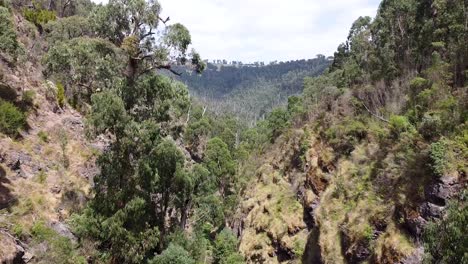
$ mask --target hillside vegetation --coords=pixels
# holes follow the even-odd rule
[[[264,153],[267,161],[259,168],[256,183],[247,192],[240,209],[243,215],[240,247],[249,261],[269,263],[299,260],[311,263],[467,263],[467,240],[465,236],[468,210],[466,206],[467,163],[468,159],[467,96],[468,35],[466,5],[463,1],[429,1],[389,0],[381,2],[376,18],[362,17],[353,22],[347,41],[339,46],[329,71],[318,78],[306,78],[303,96],[295,100],[305,102],[298,112],[289,119],[290,126],[282,129],[273,146]],[[302,212],[307,226],[289,223]],[[291,187],[303,209],[298,211],[295,199],[288,198]],[[305,230],[310,231],[307,239],[298,235]],[[282,187],[285,179],[290,184],[289,188]],[[251,204],[256,198],[263,202]]]
[[[217,65],[208,63],[205,71],[199,74],[184,73],[178,78],[188,86],[190,92],[203,104],[213,112],[220,113],[226,113],[234,115],[245,121],[249,121],[254,124],[258,120],[263,119],[273,108],[286,105],[288,96],[300,94],[303,88],[303,81],[305,77],[315,77],[323,73],[331,63],[324,55],[319,55],[314,59],[271,63],[270,65],[244,66],[237,65],[233,66]]]
[[[106,5],[96,5],[87,0],[0,1],[0,245],[0,263],[144,263],[156,264],[317,263],[468,263],[467,219],[468,127],[468,28],[467,3],[460,0],[383,0],[375,18],[360,17],[351,26],[348,37],[338,48],[331,63],[325,57],[255,68],[215,68],[206,64],[191,46],[191,35],[186,27],[169,19],[157,1],[131,0],[111,0]],[[180,78],[197,92],[192,94]]]

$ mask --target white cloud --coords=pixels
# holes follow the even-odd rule
[[[245,62],[254,61],[289,60],[293,59],[312,58],[317,54],[332,55],[338,45],[345,40],[352,22],[360,16],[375,16],[379,0],[239,0],[235,1],[217,0],[159,0],[163,8],[163,16],[170,16],[172,22],[181,22],[191,31],[193,46],[199,51],[203,58],[214,59],[241,60]],[[97,2],[106,0],[93,0]]]

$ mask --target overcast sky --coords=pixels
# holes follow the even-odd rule
[[[344,41],[352,22],[360,16],[375,16],[380,0],[234,0],[159,0],[163,8],[163,17],[170,16],[172,22],[179,22],[185,25],[191,32],[193,45],[199,52],[204,59],[214,59],[241,60],[245,62],[281,60],[290,60],[306,58],[313,58],[318,54],[332,55],[340,43]],[[92,0],[98,2],[102,2],[107,0]]]

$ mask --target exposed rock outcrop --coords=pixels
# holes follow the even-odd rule
[[[4,231],[0,230],[0,264],[21,264],[26,262],[23,258],[25,255],[25,250],[13,236]]]

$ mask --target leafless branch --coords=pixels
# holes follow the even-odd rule
[[[151,35],[154,35],[156,33],[152,32],[152,29],[149,29],[151,30],[147,33],[143,35],[142,35],[141,39],[143,39]]]
[[[171,65],[156,65],[151,67],[150,67],[141,72],[140,75],[144,74],[156,69],[164,69],[169,71],[174,74],[178,76],[180,76],[183,74],[178,72],[174,70],[173,70]]]
[[[366,105],[367,104],[362,103],[367,112],[378,119],[386,123],[390,123],[389,122],[388,120],[383,118],[383,117],[376,114],[371,111]]]
[[[167,17],[165,20],[160,17],[158,17],[159,20],[165,24],[170,20],[170,17]]]

